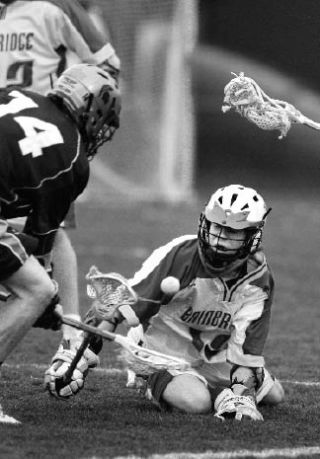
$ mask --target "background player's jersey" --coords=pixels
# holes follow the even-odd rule
[[[262,250],[251,255],[239,276],[231,281],[227,281],[220,277],[212,277],[203,269],[198,252],[198,241],[196,236],[183,236],[156,250],[145,262],[142,267],[129,282],[142,297],[160,301],[163,306],[155,308],[151,303],[140,302],[136,306],[136,311],[142,322],[149,321],[145,337],[146,346],[159,351],[185,358],[191,362],[202,361],[209,363],[228,362],[242,366],[259,367],[264,366],[263,350],[268,332],[273,291],[273,279]],[[180,291],[171,299],[160,291],[160,282],[167,276],[176,276],[181,282]]]
[[[1,217],[5,219],[21,216],[27,216],[26,232],[37,236],[45,240],[47,236],[56,231],[67,212],[70,205],[83,190],[87,183],[89,175],[89,164],[78,131],[68,115],[60,110],[56,106],[49,98],[26,91],[9,89],[0,91],[0,195]]]
[[[79,4],[77,0],[18,0],[1,9],[0,22],[0,87],[6,87],[16,85],[45,94],[52,86],[52,80],[56,79],[66,67],[66,51],[72,51],[77,55],[80,61],[92,64],[98,65],[109,59],[114,54],[114,50],[93,24],[86,12]]]

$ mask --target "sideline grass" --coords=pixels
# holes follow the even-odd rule
[[[319,387],[302,387],[292,384],[285,385],[287,401],[276,409],[261,408],[266,421],[262,424],[219,422],[211,416],[194,416],[178,413],[161,413],[134,392],[124,388],[126,378],[121,374],[93,373],[88,379],[85,389],[75,399],[65,403],[51,399],[42,389],[43,372],[32,366],[19,368],[3,367],[0,383],[1,399],[7,413],[22,421],[22,426],[0,426],[0,457],[5,459],[36,458],[109,458],[132,455],[143,457],[153,454],[175,454],[186,452],[197,454],[212,452],[319,446],[319,430],[318,415],[320,406]],[[265,233],[265,248],[276,278],[276,294],[270,335],[266,348],[266,358],[270,369],[281,379],[320,381],[320,372],[318,364],[319,347],[318,326],[320,315],[318,304],[320,289],[318,278],[319,260],[316,248],[319,244],[319,216],[314,210],[317,204],[303,197],[275,196],[270,200],[274,209]],[[195,232],[199,206],[180,208],[145,205],[129,205],[122,208],[110,206],[107,211],[89,204],[79,206],[79,231],[72,236],[79,253],[82,311],[86,310],[88,303],[83,282],[84,276],[91,264],[95,264],[102,270],[118,271],[127,276],[140,266],[143,254],[178,234]],[[59,342],[59,333],[33,329],[8,360],[9,365],[35,363],[47,365]],[[118,365],[113,345],[105,345],[101,355],[103,367],[112,368]]]

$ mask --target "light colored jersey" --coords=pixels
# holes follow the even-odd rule
[[[101,64],[107,60],[114,54],[114,50],[108,41],[96,27],[85,10],[76,0],[17,0],[1,10],[0,21],[0,88],[15,85],[44,94],[51,88],[53,83],[66,67],[66,56],[69,51],[77,55],[79,61],[97,65]]]
[[[268,332],[273,291],[273,279],[263,252],[259,251],[250,256],[239,276],[232,281],[227,281],[220,277],[211,277],[204,269],[199,258],[197,237],[193,236],[186,236],[176,239],[155,251],[145,262],[142,267],[130,281],[140,297],[161,301],[161,306],[156,307],[150,303],[139,302],[136,306],[136,311],[142,321],[149,321],[145,336],[145,345],[156,350],[183,358],[192,363],[200,363],[212,364],[226,362],[238,365],[253,367],[264,367],[263,350]],[[167,276],[176,276],[180,281],[180,291],[171,299],[160,291],[161,280]]]

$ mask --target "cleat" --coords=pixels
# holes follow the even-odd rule
[[[5,414],[4,413],[0,407],[0,423],[11,424],[13,424],[17,425],[22,423],[16,419],[15,418]]]

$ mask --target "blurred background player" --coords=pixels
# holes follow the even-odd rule
[[[0,87],[9,87],[16,86],[38,92],[44,95],[50,90],[54,82],[65,69],[69,62],[74,63],[81,62],[98,65],[112,75],[117,78],[120,70],[120,61],[108,40],[96,26],[83,6],[76,0],[0,0],[0,52]],[[79,312],[78,283],[77,273],[78,269],[76,255],[66,231],[60,228],[56,235],[53,254],[53,271],[54,279],[58,282],[61,301],[66,315],[80,319]],[[64,228],[74,228],[76,224],[73,204],[63,223]],[[70,340],[77,339],[79,332],[67,326],[63,326],[63,338]]]
[[[268,334],[274,290],[274,280],[265,256],[260,246],[267,215],[269,211],[263,199],[254,189],[238,185],[229,185],[216,191],[211,197],[200,217],[198,235],[182,235],[154,251],[129,282],[141,298],[159,301],[161,306],[145,301],[139,301],[133,308],[145,326],[145,333],[138,333],[139,329],[132,328],[128,334],[145,347],[184,359],[195,365],[194,369],[186,371],[157,371],[147,378],[146,389],[151,399],[161,405],[192,413],[206,413],[214,409],[218,418],[230,416],[240,420],[243,416],[255,420],[264,420],[257,408],[258,403],[277,404],[283,400],[284,392],[281,385],[265,367],[263,351]],[[179,286],[175,294],[164,293],[160,283],[169,275],[179,280],[171,287]],[[106,322],[108,329],[115,328]]]
[[[111,139],[119,125],[120,95],[116,81],[110,74],[95,66],[87,64],[78,64],[66,70],[56,82],[47,96],[17,88],[0,90],[0,134],[1,138],[0,155],[1,172],[0,183],[0,282],[11,294],[7,302],[2,304],[0,310],[0,362],[2,363],[32,325],[55,329],[59,328],[59,315],[55,313],[55,307],[58,303],[58,288],[49,277],[54,238],[72,203],[87,185],[89,174],[89,160],[94,157],[99,147]],[[80,362],[82,370],[96,364],[99,358],[89,351]],[[20,232],[12,228],[7,219],[26,216],[26,224]]]

